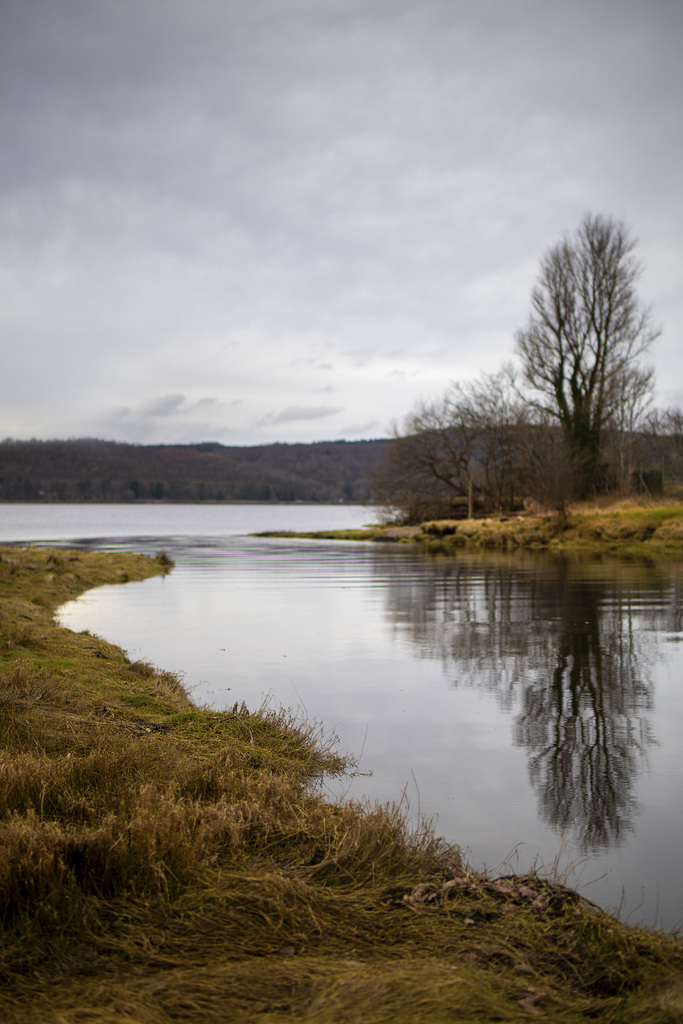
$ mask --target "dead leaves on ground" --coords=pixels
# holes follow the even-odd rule
[[[529,906],[543,911],[552,910],[556,911],[568,902],[577,903],[584,901],[574,892],[540,879],[519,878],[515,876],[500,877],[492,880],[478,876],[463,874],[447,880],[440,885],[433,883],[421,883],[415,889],[399,898],[392,900],[392,904],[398,906],[415,907],[421,905],[440,904],[460,894],[482,900],[489,899],[500,905],[502,909],[510,909],[514,906]]]

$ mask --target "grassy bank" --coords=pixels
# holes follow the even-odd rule
[[[435,520],[415,526],[375,526],[359,530],[325,531],[301,534],[271,532],[262,536],[299,537],[325,539],[380,541],[419,544],[430,552],[450,554],[464,547],[502,550],[531,549],[641,552],[674,549],[683,550],[683,504],[679,502],[659,505],[646,505],[624,502],[606,507],[580,506],[569,510],[565,516],[551,513],[504,515],[468,520]]]
[[[316,779],[346,767],[315,732],[283,713],[236,706],[222,713],[195,707],[176,678],[143,663],[130,663],[121,650],[92,635],[58,628],[52,614],[59,603],[97,584],[143,578],[170,568],[163,558],[0,548],[0,923],[0,1019],[15,1024],[218,1022],[361,1022],[598,1020],[670,1023],[683,1020],[683,947],[668,935],[624,926],[562,887],[534,877],[491,879],[469,873],[457,850],[438,841],[428,829],[409,835],[398,812],[327,804],[316,791]]]

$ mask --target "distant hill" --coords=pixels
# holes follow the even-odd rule
[[[0,501],[86,502],[181,501],[239,501],[368,502],[371,498],[373,473],[381,460],[386,440],[320,442],[311,444],[276,444],[248,447],[230,447],[215,443],[180,445],[139,445],[89,439],[58,441],[0,441]]]

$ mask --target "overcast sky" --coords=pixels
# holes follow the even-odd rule
[[[148,443],[212,440],[233,444],[381,437],[421,399],[440,396],[450,382],[494,370],[513,354],[515,330],[524,325],[541,254],[590,211],[623,220],[632,228],[645,269],[639,288],[664,330],[654,352],[660,404],[683,403],[683,188],[682,183],[683,5],[679,0],[111,0],[2,0],[0,7],[0,437],[97,437]]]

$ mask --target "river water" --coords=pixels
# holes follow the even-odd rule
[[[683,813],[683,561],[465,553],[455,558],[434,557],[400,545],[255,538],[247,533],[277,528],[298,530],[352,527],[373,521],[372,510],[338,506],[114,506],[0,505],[0,543],[33,542],[117,550],[166,551],[177,563],[169,577],[95,589],[63,608],[60,619],[71,629],[93,631],[124,647],[129,655],[181,673],[195,700],[221,709],[237,701],[295,708],[303,719],[317,721],[358,764],[353,776],[327,784],[329,796],[401,803],[412,818],[433,818],[436,831],[462,847],[470,864],[499,873],[535,869],[557,872],[589,899],[619,912],[626,921],[675,930],[683,925]]]

